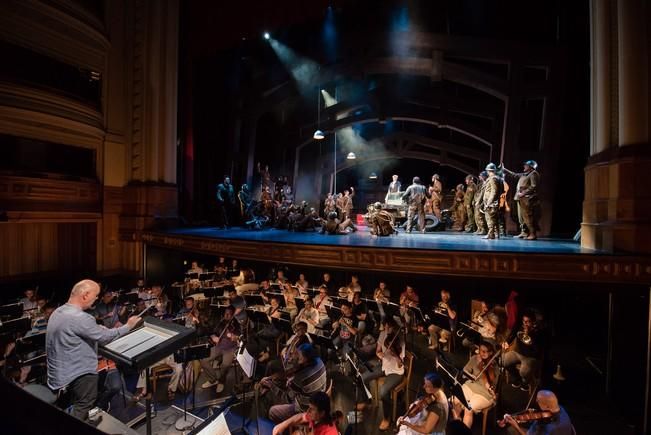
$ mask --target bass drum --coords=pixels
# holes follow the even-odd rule
[[[440,230],[444,230],[444,228],[439,228],[440,223],[439,219],[433,214],[425,214],[425,232],[432,232]],[[415,215],[413,219],[414,223],[414,229],[418,229],[418,217]],[[407,229],[407,221],[405,221],[400,227],[405,230]]]

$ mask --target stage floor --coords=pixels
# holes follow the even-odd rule
[[[416,232],[409,234],[401,232],[397,235],[386,237],[374,237],[370,235],[367,227],[360,227],[359,231],[345,235],[323,235],[316,232],[291,232],[286,230],[268,229],[258,231],[237,227],[226,229],[218,229],[214,227],[198,227],[167,230],[163,233],[211,239],[298,244],[334,246],[347,246],[392,249],[411,249],[457,251],[480,251],[555,254],[601,254],[598,251],[582,248],[579,243],[568,239],[545,238],[534,241],[530,241],[514,238],[510,236],[496,240],[486,240],[481,237],[452,231],[427,233],[423,234]]]

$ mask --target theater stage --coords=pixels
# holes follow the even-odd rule
[[[607,253],[582,248],[580,244],[571,240],[551,238],[529,241],[509,237],[496,240],[487,240],[480,237],[457,232],[403,233],[388,237],[372,237],[364,226],[358,232],[340,236],[322,235],[316,232],[299,233],[273,229],[258,231],[235,227],[227,230],[210,227],[194,227],[144,232],[141,237],[147,245],[171,248],[188,252],[218,255],[234,258],[259,261],[344,269],[357,269],[425,274],[502,277],[506,278],[611,282],[651,282],[651,258]]]

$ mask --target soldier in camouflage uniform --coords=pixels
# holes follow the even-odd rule
[[[537,239],[537,233],[540,229],[539,225],[540,213],[540,204],[537,191],[540,183],[540,175],[537,171],[537,164],[534,160],[529,160],[524,163],[524,172],[520,173],[516,173],[504,168],[505,173],[518,178],[514,199],[517,203],[518,207],[518,216],[521,232],[516,238],[525,238],[528,240],[533,240]]]
[[[402,197],[403,202],[408,202],[407,225],[407,232],[411,233],[413,226],[414,216],[418,216],[418,226],[420,231],[424,233],[425,227],[425,213],[424,209],[425,201],[431,196],[426,187],[422,185],[419,177],[414,177],[412,183],[405,192]]]
[[[481,235],[487,235],[487,227],[485,217],[481,210],[483,206],[483,194],[486,180],[488,176],[487,171],[482,171],[479,175],[479,183],[476,192],[473,205],[474,205],[474,216],[477,229],[474,234]]]
[[[464,205],[467,217],[467,222],[465,228],[465,233],[471,233],[476,230],[476,226],[474,216],[474,201],[477,187],[475,183],[475,179],[473,175],[468,175],[465,179],[466,187],[464,198]]]
[[[434,214],[441,221],[441,206],[443,195],[443,187],[438,174],[434,174],[432,177],[432,183],[428,190],[430,201],[428,201],[428,211]]]
[[[502,192],[502,185],[501,178],[496,175],[497,168],[494,163],[489,163],[485,169],[488,174],[483,194],[483,208],[485,215],[488,228],[488,234],[483,238],[488,239],[494,239],[499,238],[498,227],[498,219],[499,199]]]

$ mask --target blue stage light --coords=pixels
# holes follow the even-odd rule
[[[263,35],[263,36],[265,40],[269,40],[270,38],[270,34],[267,32],[266,31]]]

